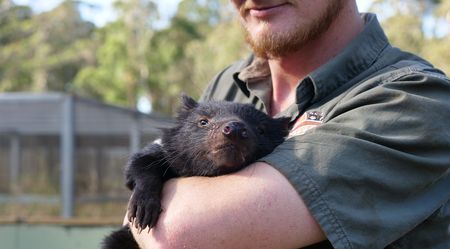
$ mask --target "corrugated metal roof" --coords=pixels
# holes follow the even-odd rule
[[[40,134],[49,135],[61,133],[64,115],[63,103],[69,98],[73,98],[74,110],[74,126],[76,134],[91,135],[89,134],[106,135],[124,135],[129,134],[131,129],[136,129],[145,134],[151,134],[158,133],[159,128],[167,127],[171,124],[170,119],[156,115],[150,115],[138,112],[138,111],[115,106],[84,98],[61,93],[49,92],[51,93],[0,93],[0,133],[16,132],[20,134],[38,135]]]

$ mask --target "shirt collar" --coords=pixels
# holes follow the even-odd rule
[[[334,58],[308,75],[308,78],[311,80],[314,87],[314,96],[311,102],[317,102],[344,84],[350,81],[361,73],[369,68],[376,60],[385,47],[389,44],[387,39],[377,19],[375,14],[363,14],[363,18],[365,22],[365,27],[361,33],[340,53]]]
[[[375,14],[367,13],[361,15],[365,22],[365,26],[362,32],[356,36],[348,46],[334,58],[311,73],[306,77],[302,81],[297,89],[297,105],[302,104],[304,110],[305,105],[314,103],[322,99],[341,86],[350,81],[362,72],[368,69],[376,60],[385,47],[389,45],[388,40],[383,31],[379,23]],[[270,71],[268,63],[265,59],[259,58],[252,55],[246,61],[240,69],[235,72],[234,77],[236,83],[243,92],[248,96],[252,90],[251,84],[258,84],[260,89],[261,82],[266,82],[266,90],[271,92],[271,88]],[[310,94],[308,103],[305,103],[304,94],[299,94],[305,90]],[[267,100],[261,99],[265,102]]]

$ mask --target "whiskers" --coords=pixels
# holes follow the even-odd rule
[[[193,162],[198,162],[205,161],[207,157],[208,149],[205,150],[205,143],[207,142],[207,138],[200,138],[198,139],[185,140],[182,144],[166,144],[166,152],[164,158],[168,165],[166,171],[163,173],[166,174],[169,169],[172,169],[177,175],[186,176],[196,175],[198,166]]]

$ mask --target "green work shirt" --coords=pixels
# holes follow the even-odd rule
[[[292,122],[291,135],[269,155],[262,159],[283,173],[296,189],[325,233],[330,243],[320,248],[358,249],[363,248],[405,248],[412,249],[439,248],[450,249],[450,175],[450,81],[443,73],[421,58],[391,46],[374,14],[364,14],[365,28],[340,54],[301,80],[296,90],[296,103],[279,115],[290,115]],[[226,100],[253,104],[264,112],[270,110],[271,82],[267,61],[250,56],[247,60],[235,63],[216,76],[205,91],[202,100]]]

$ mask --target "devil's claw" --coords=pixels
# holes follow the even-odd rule
[[[142,231],[148,227],[152,228],[156,225],[161,209],[160,197],[156,194],[148,193],[148,191],[144,191],[135,189],[135,190],[129,203],[128,210],[128,218],[130,222],[134,222],[135,227]]]

